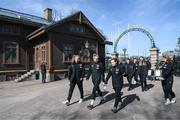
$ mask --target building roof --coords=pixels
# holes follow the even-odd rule
[[[18,22],[22,24],[28,24],[33,25],[41,27],[40,28],[28,35],[27,38],[30,38],[35,35],[38,36],[39,34],[37,33],[43,33],[54,28],[55,27],[60,24],[62,24],[68,21],[69,19],[70,18],[76,15],[80,15],[79,16],[81,20],[81,17],[84,17],[89,26],[93,29],[96,34],[97,32],[97,34],[105,43],[105,39],[106,39],[98,30],[87,18],[81,11],[78,11],[60,20],[56,22],[55,21],[51,21],[51,22],[42,17],[37,16],[24,13],[11,10],[3,8],[0,8],[0,19],[3,19],[9,21]]]
[[[52,24],[53,23],[49,21],[44,18],[28,14],[15,11],[3,8],[0,8],[0,18],[6,17],[5,18],[13,19],[26,22],[31,23],[35,23],[39,24],[46,25]]]
[[[35,34],[42,33],[43,33],[54,28],[55,27],[60,24],[62,24],[68,21],[69,19],[70,18],[76,15],[83,16],[86,20],[88,24],[98,35],[99,36],[100,36],[103,41],[104,39],[104,43],[106,39],[97,29],[86,17],[81,11],[78,11],[74,13],[58,21],[48,25],[45,25],[35,31],[27,36],[27,39],[34,38],[33,36],[37,37],[35,36],[38,36]]]

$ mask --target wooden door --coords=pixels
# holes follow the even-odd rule
[[[39,71],[41,61],[40,54],[40,48],[41,47],[37,46],[35,48],[35,55],[34,60],[35,58],[34,62],[35,60],[35,70],[38,71]]]
[[[35,47],[35,58],[34,56],[35,60],[35,70],[38,71],[39,71],[41,63],[44,62],[47,66],[47,49],[46,44],[42,44]]]

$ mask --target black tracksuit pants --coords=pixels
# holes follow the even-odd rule
[[[133,75],[135,81],[138,82],[138,71],[136,70]]]
[[[46,73],[42,72],[44,73],[41,73],[42,77],[42,83],[45,83],[46,81]]]
[[[132,88],[132,80],[133,76],[131,75],[127,75],[128,85],[129,83],[129,88]]]
[[[77,85],[78,86],[80,93],[80,97],[82,100],[84,96],[83,89],[83,83],[84,82],[75,80],[71,82],[70,81],[70,85],[69,92],[67,100],[70,101],[75,87],[77,83]]]
[[[173,98],[175,97],[175,93],[172,91],[173,81],[174,80],[170,80],[168,81],[164,80],[163,82],[162,80],[162,85],[165,97],[165,99],[166,99],[170,98],[168,99]]]
[[[93,80],[93,84],[94,86],[92,92],[92,93],[91,97],[94,101],[96,97],[96,90],[101,98],[103,96],[101,91],[99,85],[101,81],[102,80]]]
[[[119,103],[120,101],[121,103],[121,92],[122,86],[117,86],[119,87],[114,87],[115,94],[115,98],[114,107],[117,107]]]
[[[140,81],[142,90],[146,88],[147,86],[146,76],[142,74],[138,75],[140,76]]]

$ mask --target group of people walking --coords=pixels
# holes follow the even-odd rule
[[[127,76],[128,84],[129,88],[128,89],[129,91],[133,89],[136,85],[140,84],[143,92],[148,90],[146,78],[147,78],[148,71],[151,67],[150,62],[146,61],[144,57],[140,57],[138,61],[136,58],[132,60],[128,58],[125,63],[121,62],[116,58],[112,58],[111,61],[111,68],[108,70],[106,78],[105,78],[104,74],[105,70],[103,67],[103,65],[100,60],[99,62],[99,58],[98,54],[93,54],[93,62],[90,64],[87,76],[85,76],[85,69],[83,64],[80,60],[80,56],[75,54],[72,58],[72,63],[69,67],[68,74],[68,78],[70,82],[70,86],[68,95],[67,99],[62,103],[68,106],[69,106],[74,89],[76,85],[78,86],[80,93],[80,98],[79,103],[82,103],[84,99],[83,84],[84,77],[88,81],[91,75],[92,77],[92,81],[93,85],[91,97],[91,101],[87,107],[91,111],[94,107],[94,102],[96,98],[96,92],[97,92],[100,98],[100,100],[99,104],[105,103],[106,99],[103,95],[99,85],[102,81],[105,87],[108,83],[108,81],[112,76],[112,86],[115,92],[115,100],[113,108],[111,109],[115,114],[118,110],[119,104],[119,102],[122,102],[121,97],[121,91],[124,85],[124,81],[123,78]],[[164,63],[162,67],[162,76],[157,79],[163,80],[162,81],[162,85],[165,96],[165,101],[166,99],[165,105],[167,105],[176,101],[174,92],[172,91],[173,79],[173,69],[170,57],[166,56],[163,56],[163,59]],[[134,77],[135,83],[136,84],[132,84],[132,80]],[[138,78],[140,78],[139,82]]]
[[[125,70],[125,75],[123,76],[127,77],[128,83],[129,83],[129,87],[128,89],[129,91],[133,89],[136,86],[134,86],[132,81],[134,77],[134,84],[137,85],[140,83],[142,91],[146,91],[148,90],[147,86],[147,82],[146,79],[148,74],[148,70],[152,69],[151,68],[151,65],[149,61],[147,60],[145,60],[145,58],[141,56],[138,61],[137,58],[134,58],[133,60],[129,58],[128,58],[124,64]],[[140,80],[137,79],[140,78]]]
[[[83,101],[84,96],[83,91],[83,80],[85,76],[85,70],[84,66],[80,60],[80,56],[78,55],[74,55],[72,58],[72,63],[69,67],[68,74],[68,78],[70,82],[69,94],[68,95],[67,100],[62,103],[66,104],[67,106],[71,103],[70,102],[75,85],[77,84],[78,87],[80,92],[81,97],[79,101],[79,103],[82,103]],[[92,99],[90,103],[87,107],[89,108],[87,109],[93,109],[93,105],[96,97],[96,93],[97,91],[99,95],[101,100],[100,103],[101,105],[105,100],[105,99],[101,91],[99,86],[102,80],[103,82],[104,80],[104,70],[103,65],[99,60],[99,56],[96,54],[94,54],[93,57],[93,61],[90,65],[87,77],[86,76],[86,80],[90,80],[89,79],[92,74],[93,91],[92,89],[91,99]]]

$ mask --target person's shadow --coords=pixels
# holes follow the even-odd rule
[[[103,103],[95,105],[94,108],[104,104],[114,99],[115,97],[115,93],[110,93],[112,94],[108,94],[106,97],[106,99]]]
[[[147,90],[149,90],[155,86],[152,84],[148,84],[147,86]]]
[[[129,84],[128,83],[124,83],[123,88],[128,87],[129,87]]]
[[[147,91],[154,87],[154,85],[152,84],[147,84]],[[141,84],[139,83],[135,85],[134,84],[132,90],[137,88],[141,86]],[[125,84],[124,84],[123,88],[128,87],[130,85],[127,83]]]
[[[112,94],[108,94],[106,97],[106,99],[102,104],[98,104],[94,106],[94,108],[104,104],[114,99],[115,97],[115,93],[110,93]],[[122,97],[123,93],[123,92],[120,93]]]
[[[87,101],[91,99],[91,94],[86,95],[84,96],[88,96],[84,98],[84,101]],[[102,94],[104,96],[110,91],[103,91]],[[96,92],[96,97],[100,97],[99,96]]]
[[[123,96],[122,98],[122,102],[120,107],[119,110],[124,109],[124,108],[135,100],[140,101],[139,95],[138,97],[136,94],[131,94],[129,95]]]
[[[135,84],[132,84],[132,89],[131,90],[138,88],[140,85],[139,83]],[[127,83],[126,82],[123,86],[123,88],[129,87],[129,84]]]
[[[121,110],[121,109],[125,109],[124,108],[135,100],[140,101],[139,95],[138,97],[136,94],[131,94],[129,95],[123,96],[122,98],[122,102],[120,107],[119,107],[117,112]],[[106,96],[106,101],[101,104],[96,104],[98,105],[94,106],[94,108],[104,104],[114,99],[115,97],[115,93],[112,93]]]
[[[84,102],[87,101],[91,99],[91,94],[88,94],[84,96],[85,98],[83,100]],[[79,100],[78,100],[76,101],[75,101],[69,104],[69,106],[75,104],[79,102]],[[109,91],[104,91],[102,93],[104,97],[108,92]],[[96,97],[98,97],[99,96],[96,92]]]

